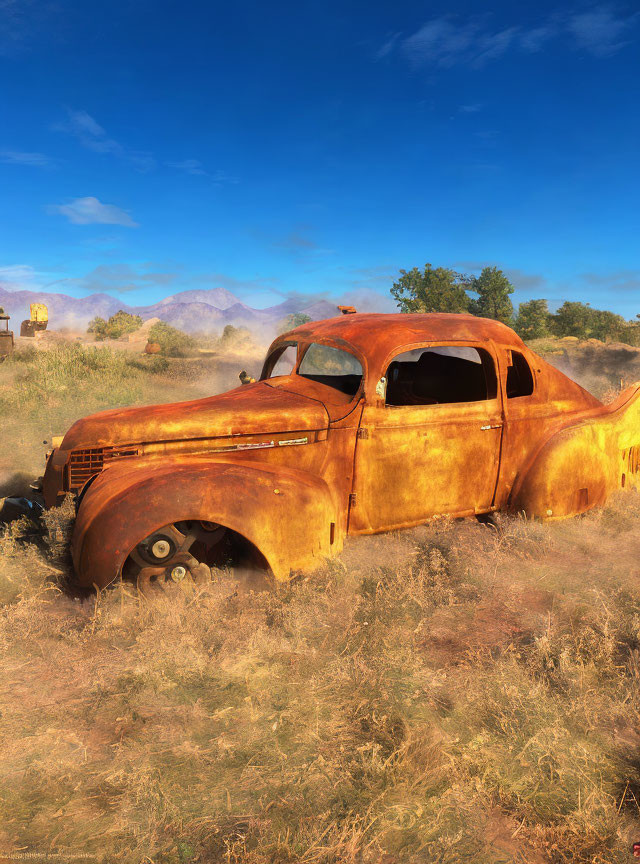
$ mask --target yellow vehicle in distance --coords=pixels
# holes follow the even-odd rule
[[[46,305],[41,303],[32,303],[30,306],[30,318],[22,321],[20,333],[21,337],[34,337],[36,332],[46,330],[48,325],[48,309]]]

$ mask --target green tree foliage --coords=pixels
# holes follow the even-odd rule
[[[400,278],[392,285],[391,292],[402,312],[442,312],[457,313],[469,311],[469,298],[465,290],[470,286],[468,277],[444,267],[433,268],[428,262],[422,272],[418,267],[408,271],[400,269]]]
[[[87,332],[95,334],[96,340],[101,341],[105,339],[117,339],[126,334],[134,332],[142,326],[142,318],[137,315],[132,315],[122,310],[120,310],[107,320],[97,316],[89,323]]]
[[[183,357],[187,356],[193,352],[196,346],[196,341],[189,335],[163,321],[158,321],[149,329],[148,340],[152,343],[157,343],[160,347],[160,354],[166,357]]]
[[[547,301],[543,299],[538,299],[525,302],[520,304],[514,326],[519,335],[526,340],[540,338],[549,335],[550,329],[550,316]]]
[[[568,336],[587,338],[590,333],[589,321],[593,310],[589,305],[581,302],[573,301],[567,301],[558,308],[556,313],[551,316],[553,334],[561,337]]]
[[[590,321],[590,325],[592,337],[605,341],[618,341],[624,338],[626,332],[632,324],[626,322],[622,316],[607,310],[594,310]]]
[[[104,340],[107,326],[107,322],[103,317],[95,316],[89,323],[87,330],[88,333],[94,333],[96,340]]]
[[[297,327],[310,322],[312,319],[307,314],[298,312],[299,313],[293,313],[289,315],[280,322],[278,326],[278,334],[284,333]]]
[[[132,315],[121,310],[109,318],[107,324],[107,338],[116,339],[123,335],[134,332],[142,326],[142,318],[137,315]]]
[[[589,304],[576,301],[565,301],[551,318],[553,334],[561,337],[572,336],[585,339],[594,338],[604,341],[610,341],[623,340],[634,331],[635,324],[626,321],[623,317],[607,310],[594,309]]]
[[[513,294],[514,288],[502,271],[493,265],[482,269],[480,276],[473,279],[470,288],[478,294],[478,298],[470,301],[469,310],[475,315],[500,321],[510,326],[513,324],[514,309],[509,295]]]

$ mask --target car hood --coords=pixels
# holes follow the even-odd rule
[[[68,430],[61,444],[62,450],[152,442],[215,438],[244,435],[276,434],[281,432],[308,431],[327,429],[329,423],[327,411],[321,402],[303,395],[272,387],[267,382],[256,382],[216,396],[190,401],[105,411],[89,416],[78,421]]]

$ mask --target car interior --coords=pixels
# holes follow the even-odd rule
[[[419,349],[402,354],[390,364],[387,371],[386,402],[387,406],[424,405],[481,401],[495,398],[497,393],[497,381],[494,362],[489,353],[482,349],[468,348],[452,348],[444,346],[440,348]]]

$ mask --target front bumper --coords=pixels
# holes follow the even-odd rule
[[[42,490],[46,509],[51,508],[60,504],[69,490],[68,479],[68,465],[71,453],[57,447],[48,453],[43,480]]]

